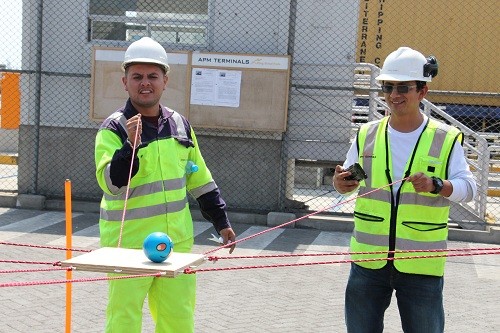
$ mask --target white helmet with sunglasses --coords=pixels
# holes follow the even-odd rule
[[[420,81],[431,82],[432,77],[436,76],[438,72],[438,65],[437,60],[434,56],[430,56],[427,58],[419,52],[408,47],[400,47],[395,51],[388,55],[381,70],[380,75],[376,77],[376,80],[383,81]]]

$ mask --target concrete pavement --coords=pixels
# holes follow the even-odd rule
[[[345,332],[343,313],[344,290],[349,270],[349,264],[339,264],[285,267],[197,273],[198,284],[196,316],[195,320],[196,332],[208,333],[217,332],[303,332],[308,333]],[[448,259],[445,277],[445,292],[446,332],[496,332],[500,326],[500,254],[488,255],[452,257]],[[43,333],[64,332],[65,314],[65,284],[0,288],[0,333],[32,332]],[[349,232],[332,231],[327,228],[313,229],[298,225],[302,228],[280,228],[239,244],[233,255],[247,255],[340,252],[348,251]],[[61,211],[0,208],[0,241],[40,245],[65,246],[65,214]],[[72,297],[72,332],[103,332],[107,290],[107,282],[74,282]],[[73,212],[73,248],[98,249],[98,214]],[[0,245],[0,259],[54,262],[64,259],[64,251],[29,247]],[[303,257],[241,260],[220,260],[215,263],[207,262],[198,268],[248,266],[340,260],[348,257]],[[43,281],[64,280],[65,272],[0,273],[0,283],[42,280]],[[200,221],[195,223],[195,253],[203,253],[215,247],[209,239],[213,231],[211,224]],[[267,229],[266,225],[246,224],[243,219],[233,223],[239,239]],[[401,332],[396,303],[394,298],[385,318],[386,332]],[[500,246],[466,241],[450,241],[449,248],[479,248]],[[42,268],[46,266],[1,262],[1,270]],[[145,302],[143,332],[154,332],[153,325]],[[102,273],[74,271],[73,279],[104,277]],[[214,253],[219,256],[227,255],[225,250]]]

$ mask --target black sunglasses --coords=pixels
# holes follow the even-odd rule
[[[383,85],[381,86],[383,94],[384,93],[392,93],[394,87],[396,87],[397,92],[400,94],[404,94],[408,93],[411,88],[416,87],[416,85],[399,85],[395,86],[391,85]]]

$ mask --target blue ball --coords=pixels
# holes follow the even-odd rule
[[[167,234],[160,232],[154,232],[147,236],[144,241],[143,245],[143,249],[145,254],[148,259],[156,263],[160,263],[166,260],[172,251],[173,249],[173,242]]]

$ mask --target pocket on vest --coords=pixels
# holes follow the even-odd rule
[[[364,213],[354,211],[354,217],[367,222],[383,222],[384,220],[384,218],[382,217]]]
[[[406,221],[402,222],[402,225],[415,230],[420,231],[431,231],[443,229],[447,227],[447,223],[431,223],[427,222],[409,221]]]

